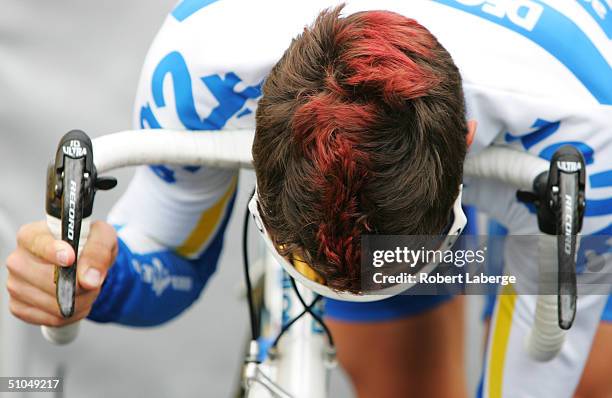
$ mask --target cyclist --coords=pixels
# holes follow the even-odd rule
[[[461,182],[461,165],[469,143],[475,152],[497,140],[547,158],[564,142],[574,143],[585,153],[590,177],[584,233],[610,233],[610,207],[609,122],[612,99],[610,63],[612,55],[602,26],[577,1],[551,5],[540,1],[354,1],[338,17],[339,9],[321,14],[312,27],[302,30],[332,1],[182,1],[174,9],[148,52],[139,86],[134,119],[136,127],[211,130],[227,128],[257,128],[253,150],[263,218],[279,248],[302,255],[317,275],[338,290],[355,290],[358,283],[359,236],[364,233],[438,234],[444,231]],[[42,222],[23,227],[18,238],[19,246],[8,260],[12,312],[25,321],[56,326],[82,318],[138,326],[156,325],[177,316],[197,298],[216,266],[236,192],[237,173],[218,169],[159,166],[139,169],[128,189],[108,218],[118,232],[103,222],[95,223],[80,263],[77,315],[69,320],[60,319],[53,295],[51,264],[72,264],[74,255],[65,244],[53,240]],[[464,396],[460,299],[443,296],[398,296],[375,304],[356,304],[328,301],[326,309],[342,361],[361,396]],[[578,383],[606,297],[580,296],[577,321],[559,358],[542,365],[527,359],[522,346],[536,299],[509,293],[501,298],[494,312],[482,392],[487,396],[569,396]],[[504,186],[473,180],[465,190],[465,199],[489,211],[513,233],[538,233],[534,217]],[[474,135],[475,123],[466,121],[465,97],[468,115],[479,122],[479,134]],[[522,258],[537,268],[535,254]],[[507,266],[519,260],[506,255]]]

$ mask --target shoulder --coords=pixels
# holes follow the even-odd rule
[[[602,18],[594,12],[591,3],[562,0],[552,1],[525,0],[510,2],[475,0],[431,0],[411,11],[422,24],[431,30],[452,55],[466,81],[483,86],[551,99],[569,95],[584,101],[612,104],[612,48],[609,43],[612,36],[612,9],[607,12],[610,16]]]
[[[150,48],[142,70],[136,102],[134,119],[135,127],[144,128],[152,127],[183,128],[194,130],[211,130],[225,127],[244,128],[254,127],[253,115],[262,82],[272,67],[280,58],[291,41],[307,24],[311,23],[325,2],[321,0],[310,2],[288,2],[275,0],[255,1],[231,0],[182,0],[170,13]]]

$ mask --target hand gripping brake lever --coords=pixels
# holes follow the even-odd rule
[[[61,239],[69,243],[75,252],[76,260],[70,267],[55,266],[54,280],[56,285],[56,299],[62,316],[67,319],[74,314],[77,288],[77,271],[79,255],[87,240],[95,193],[98,190],[105,190],[112,189],[117,183],[114,178],[98,178],[93,159],[92,143],[90,139],[83,131],[73,130],[63,136],[59,143],[54,163],[49,166],[47,176],[46,210],[48,226],[56,239]],[[42,326],[42,335],[49,341],[58,344],[66,344],[75,339],[78,332],[78,322],[59,328]]]

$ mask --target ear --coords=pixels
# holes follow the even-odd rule
[[[470,147],[471,146],[476,132],[477,126],[477,121],[475,120],[468,120],[467,123],[468,132],[466,136],[466,142],[468,147]]]

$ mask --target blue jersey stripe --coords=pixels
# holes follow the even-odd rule
[[[612,39],[612,3],[610,2],[606,3],[605,1],[581,0],[577,0],[578,4],[580,4],[591,16],[597,24],[598,24],[609,39]]]
[[[467,5],[455,0],[434,0],[434,1],[477,16],[509,29],[522,35],[540,46],[567,67],[593,96],[602,104],[612,105],[612,68],[588,37],[572,20],[553,8],[537,0],[532,0],[532,2],[542,8],[542,12],[534,26],[529,30],[512,22],[508,17],[500,17],[485,12],[480,8],[484,5]]]
[[[591,199],[586,202],[585,216],[598,216],[612,214],[612,197],[607,199]]]
[[[177,20],[181,22],[196,12],[205,7],[219,0],[183,0],[176,6],[172,12],[172,14]]]
[[[612,170],[608,170],[601,172],[595,173],[589,176],[591,188],[595,188],[612,187]]]

